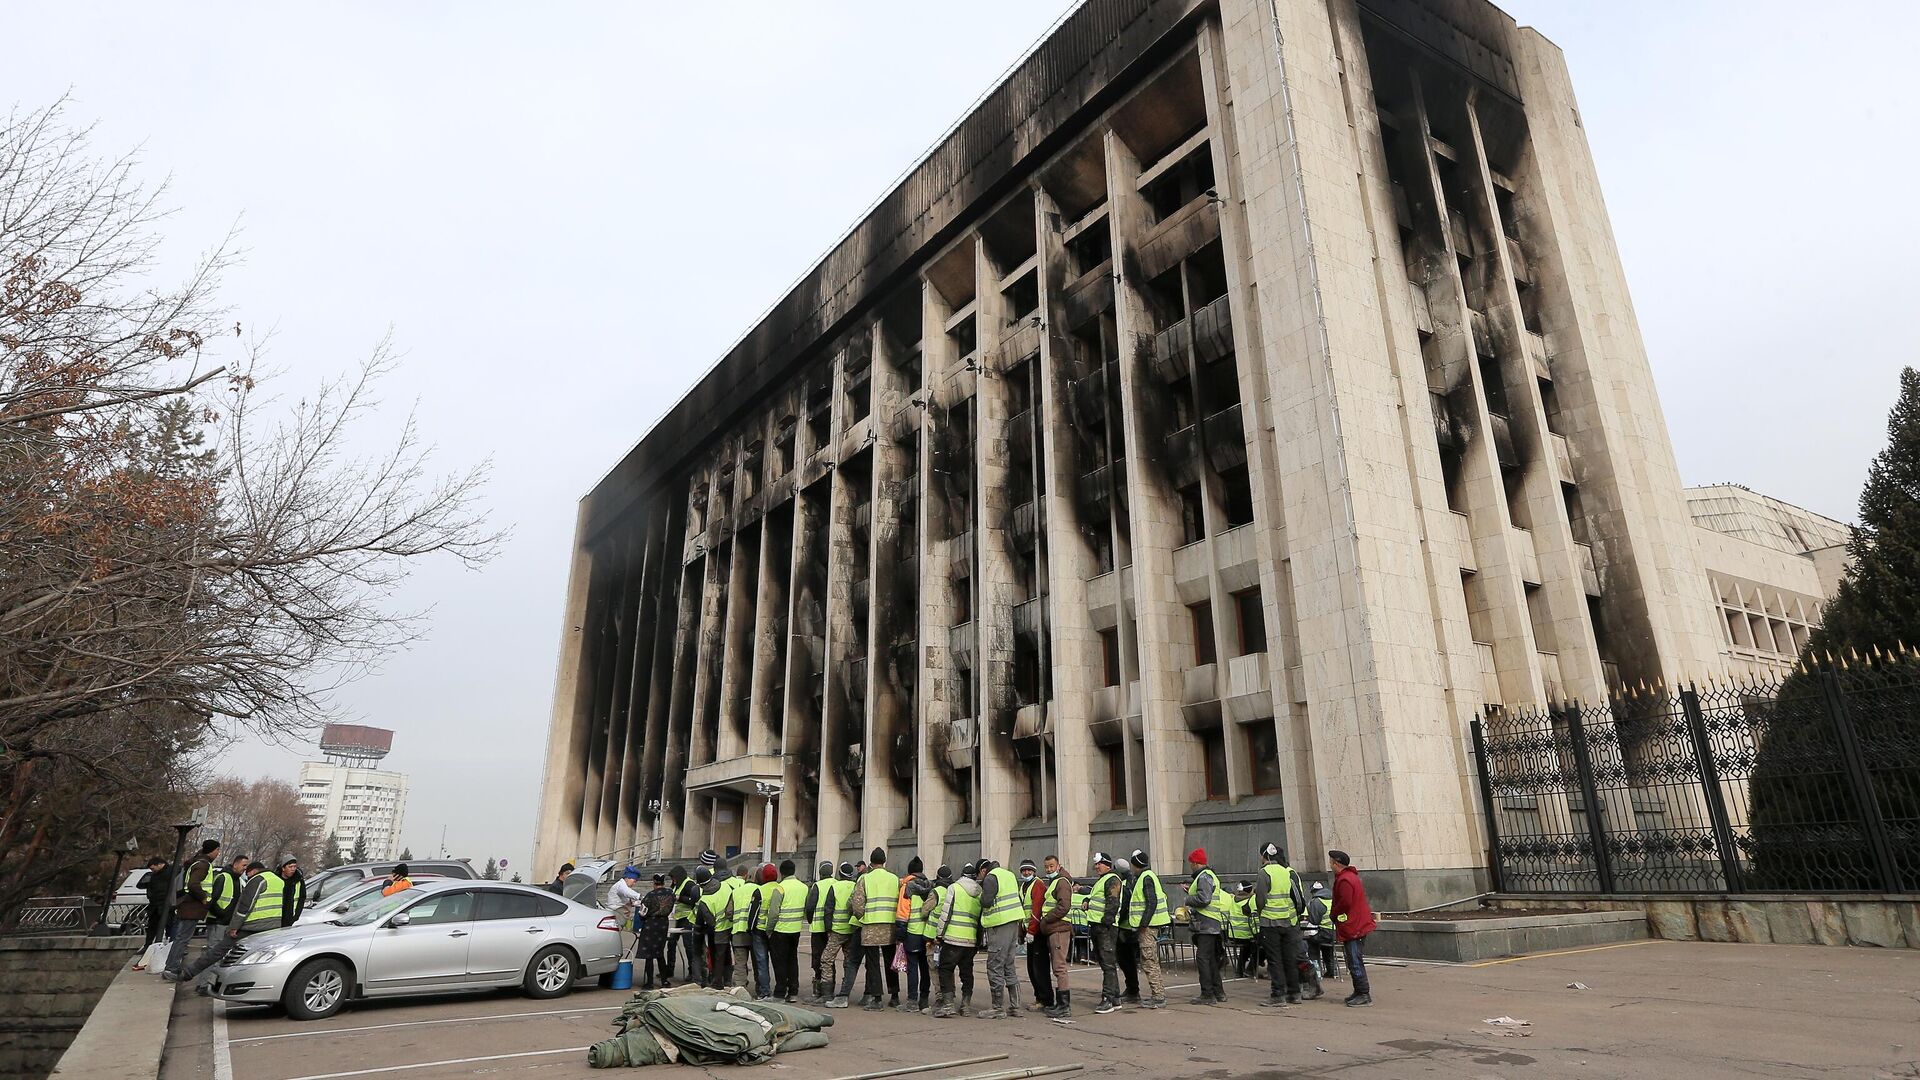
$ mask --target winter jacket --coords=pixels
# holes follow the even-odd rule
[[[1374,930],[1377,924],[1367,900],[1359,874],[1351,865],[1339,870],[1334,879],[1332,908],[1337,939],[1343,942],[1362,937]]]
[[[1042,879],[1044,908],[1038,913],[1038,931],[1048,934],[1065,932],[1071,933],[1073,927],[1069,920],[1073,907],[1074,886],[1072,878],[1061,872],[1050,879]]]

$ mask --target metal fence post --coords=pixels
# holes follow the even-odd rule
[[[1726,887],[1729,892],[1744,892],[1743,875],[1714,755],[1705,729],[1703,714],[1696,689],[1690,686],[1680,692],[1680,701],[1697,758],[1701,780]]]
[[[1594,857],[1600,892],[1609,894],[1615,891],[1611,864],[1606,845],[1606,831],[1589,756],[1580,704],[1577,700],[1568,703],[1564,711],[1568,724],[1571,746],[1583,800]]]
[[[1473,748],[1479,774],[1479,784],[1485,813],[1488,843],[1490,882],[1495,892],[1505,892],[1502,854],[1500,850],[1497,808],[1494,799],[1482,722],[1477,716],[1470,723]]]
[[[1832,721],[1843,764],[1852,787],[1862,826],[1883,890],[1891,892],[1900,891],[1900,883],[1890,841],[1878,805],[1875,788],[1837,675],[1831,669],[1820,672],[1829,717]]]

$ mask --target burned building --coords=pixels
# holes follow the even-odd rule
[[[1060,853],[1080,869],[1091,849],[1145,849],[1163,869],[1203,844],[1229,872],[1256,866],[1258,844],[1277,838],[1312,866],[1328,846],[1353,852],[1388,909],[1478,892],[1486,865],[1467,724],[1483,707],[1605,695],[1610,684],[1714,667],[1722,651],[1713,603],[1565,64],[1556,46],[1483,0],[1092,0],[1071,14],[732,349],[581,503],[536,841],[542,868],[585,851],[675,859],[709,847],[758,851],[767,820],[778,852],[839,861],[878,845],[935,863]]]

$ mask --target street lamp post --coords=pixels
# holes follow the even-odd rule
[[[125,841],[115,847],[116,861],[113,869],[106,883],[101,904],[99,917],[91,932],[96,935],[105,935],[109,930],[108,922],[112,898],[116,894],[119,875],[126,857],[137,849],[137,840],[130,835]]]
[[[774,850],[775,809],[775,800],[784,790],[783,784],[776,782],[755,781],[756,792],[763,798],[763,863],[771,863]]]

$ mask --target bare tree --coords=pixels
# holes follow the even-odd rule
[[[290,783],[272,777],[245,781],[229,777],[210,783],[205,792],[211,814],[207,826],[222,842],[224,851],[230,856],[247,855],[273,865],[286,855],[309,861],[316,860],[323,842],[315,821],[299,800],[298,790]]]
[[[369,454],[357,431],[378,402],[373,386],[395,361],[383,340],[352,372],[286,404],[264,396],[263,359],[214,301],[218,274],[232,262],[223,244],[174,285],[153,282],[161,194],[140,184],[133,159],[97,160],[57,106],[9,116],[0,128],[0,740],[5,749],[0,808],[0,910],[93,857],[108,841],[66,817],[61,834],[50,833],[56,802],[84,808],[93,793],[127,787],[170,793],[206,750],[244,732],[290,741],[335,715],[330,693],[418,635],[419,618],[390,610],[384,601],[419,556],[444,555],[478,566],[498,544],[477,504],[485,468],[438,474],[410,418],[387,449]],[[144,748],[138,755],[98,752],[100,740]],[[215,363],[218,342],[233,342],[233,361]]]

